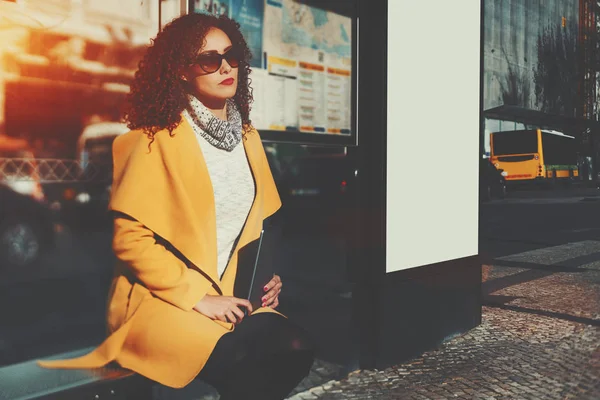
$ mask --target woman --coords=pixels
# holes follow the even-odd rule
[[[78,359],[39,363],[43,366],[57,368],[95,368],[113,361],[167,386],[181,388],[197,377],[215,386],[223,399],[282,399],[306,376],[313,361],[313,347],[305,332],[276,311],[282,286],[280,277],[275,275],[265,287],[262,307],[254,311],[249,301],[233,297],[239,250],[259,237],[263,221],[277,211],[281,204],[258,132],[250,125],[249,50],[237,24],[228,18],[191,13],[174,20],[159,33],[140,64],[132,86],[126,118],[131,131],[116,139],[113,146],[114,176],[109,208],[115,213],[113,247],[118,260],[109,297],[108,317],[109,337],[93,352]]]

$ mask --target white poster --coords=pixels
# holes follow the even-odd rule
[[[388,1],[387,170],[387,240],[386,244],[387,272],[391,272],[471,256],[478,254],[478,185],[480,117],[480,0],[462,3],[439,1],[433,3],[410,0]],[[423,31],[423,20],[430,27],[439,27],[442,31],[426,30],[425,34],[414,35]]]

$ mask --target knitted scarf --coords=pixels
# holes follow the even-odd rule
[[[204,139],[214,146],[227,151],[231,151],[240,143],[242,136],[242,118],[237,106],[232,99],[227,99],[227,120],[225,121],[218,118],[194,96],[188,94],[189,102],[188,112],[194,124],[196,133],[201,135]]]

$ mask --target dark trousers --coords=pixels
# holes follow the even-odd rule
[[[304,330],[287,319],[272,313],[263,313],[245,317],[240,324],[236,326],[233,332],[225,334],[218,342],[207,363],[197,377],[214,386],[220,394],[220,400],[256,399],[265,400],[280,400],[285,398],[309,372],[314,359],[314,346],[312,341]]]

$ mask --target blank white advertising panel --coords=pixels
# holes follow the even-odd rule
[[[478,254],[478,190],[480,91],[480,0],[453,2],[443,0],[426,1],[403,0],[389,0],[388,5],[387,169],[387,216],[386,271],[391,272],[471,256]]]

